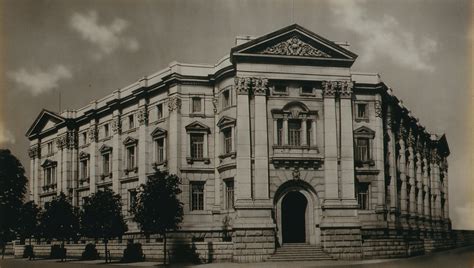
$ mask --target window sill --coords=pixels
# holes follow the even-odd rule
[[[104,142],[110,140],[111,140],[112,136],[106,136],[108,137],[104,137],[98,140],[98,142]]]
[[[206,117],[204,113],[200,112],[195,112],[197,113],[191,113],[190,112],[189,117],[200,117],[204,118]]]
[[[112,176],[112,172],[111,172],[107,174],[104,174],[100,175],[100,179],[103,180],[107,180],[105,179],[110,178],[111,180]]]
[[[152,166],[154,170],[159,169],[159,167],[167,167],[167,162],[165,159],[164,161],[158,162],[153,163]]]
[[[135,127],[130,129],[129,129],[125,131],[122,131],[122,135],[134,132],[139,128]]]
[[[307,145],[294,146],[292,145],[273,145],[273,149],[299,149],[316,150],[319,152],[319,151],[317,146]]]
[[[195,158],[187,157],[186,159],[188,164],[193,164],[195,162],[204,162],[204,164],[210,164],[210,159],[208,158]]]
[[[370,160],[364,161],[355,160],[355,167],[359,168],[362,167],[367,167],[367,166],[371,167],[375,166],[375,162],[374,160]]]
[[[222,160],[226,158],[227,158],[231,157],[229,158],[234,159],[236,158],[236,152],[229,152],[231,153],[227,153],[225,154],[219,155],[219,158]]]
[[[358,122],[369,122],[369,118],[357,118],[356,116],[355,121]]]
[[[207,211],[203,209],[204,210],[191,210],[190,209],[189,214],[198,215],[206,215],[210,214],[209,211]]]
[[[309,97],[313,97],[317,95],[313,92],[314,93],[305,93],[301,92],[300,95],[302,96]]]
[[[85,184],[85,183],[89,184],[90,180],[90,178],[88,177],[86,178],[80,179],[79,182],[80,187],[81,186]]]
[[[138,167],[133,167],[135,168],[124,169],[124,171],[125,175],[129,175],[129,173],[137,173],[138,171]]]
[[[287,96],[289,95],[288,91],[286,92],[278,92],[272,91],[272,95],[275,96]]]
[[[57,184],[48,184],[50,185],[46,185],[42,187],[43,192],[50,192],[51,189],[51,192],[55,191],[57,187]]]

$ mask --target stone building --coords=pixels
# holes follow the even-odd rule
[[[124,214],[129,221],[132,235],[137,230],[128,211],[136,199],[137,187],[157,168],[177,174],[183,179],[181,199],[184,204],[185,215],[181,230],[174,235],[208,241],[221,241],[225,230],[232,235],[234,261],[263,260],[274,254],[276,248],[293,243],[303,243],[318,246],[334,258],[347,259],[374,257],[395,257],[418,254],[444,247],[451,237],[448,204],[448,144],[445,136],[430,134],[393,93],[377,74],[356,72],[350,68],[358,57],[343,45],[328,40],[298,25],[292,25],[260,37],[238,37],[230,53],[215,65],[198,65],[173,62],[166,68],[79,109],[58,114],[45,110],[41,112],[26,134],[30,141],[31,173],[30,193],[33,200],[42,206],[62,191],[70,197],[74,205],[81,206],[84,197],[107,186],[122,196]]]

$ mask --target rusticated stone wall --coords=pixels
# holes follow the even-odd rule
[[[358,228],[336,228],[334,229],[326,229],[321,231],[322,238],[321,238],[324,251],[331,255],[333,257],[337,259],[358,259],[362,258],[361,230]]]
[[[244,229],[240,230],[235,230],[233,240],[235,249],[233,259],[236,262],[256,262],[263,261],[273,254],[275,250],[275,235],[273,229],[256,230],[248,229]]]

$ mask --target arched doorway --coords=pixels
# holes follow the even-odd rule
[[[281,207],[282,207],[281,215],[282,225],[282,235],[283,243],[306,243],[306,211],[308,203],[307,199],[304,195],[297,191],[293,191],[285,195],[282,201]]]

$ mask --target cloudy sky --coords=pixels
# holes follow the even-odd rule
[[[260,36],[293,23],[297,23],[333,41],[348,41],[351,45],[350,49],[359,55],[353,70],[379,72],[385,81],[430,131],[437,133],[446,133],[451,150],[450,163],[450,212],[455,228],[474,228],[474,186],[472,149],[474,145],[469,138],[474,136],[470,106],[472,95],[469,89],[472,69],[470,50],[473,38],[469,33],[471,6],[468,0],[455,1],[443,0],[360,1],[288,0],[249,1],[219,0],[194,1],[174,0],[165,1],[137,0],[68,1],[50,0],[0,0],[0,69],[0,147],[10,148],[28,168],[29,164],[27,153],[28,142],[24,134],[42,108],[59,111],[59,91],[61,95],[61,108],[77,108],[165,67],[172,61],[212,64],[229,52],[237,35],[249,35]]]

